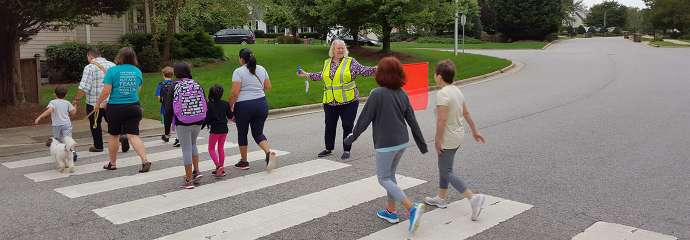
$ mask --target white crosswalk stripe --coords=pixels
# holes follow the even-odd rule
[[[40,157],[22,160],[4,163],[2,164],[6,167],[12,169],[32,166],[53,163],[54,161],[51,156],[44,156]],[[79,151],[77,155],[81,158],[85,158],[90,157],[99,156],[103,155],[104,156],[108,154],[108,150],[106,149],[102,152],[97,152]],[[170,143],[166,143],[160,140],[155,140],[153,141],[148,141],[144,142],[144,146],[147,148],[161,146],[167,144],[172,144]]]
[[[57,171],[51,170],[27,174],[25,176],[33,181],[38,182],[64,178],[74,175],[80,175],[98,172],[107,170],[103,169],[104,162],[95,163],[75,166],[76,170],[74,173],[61,173]],[[148,161],[154,162],[178,158],[181,156],[181,149],[174,149],[172,150],[165,151],[149,154],[147,154]],[[139,156],[132,156],[117,160],[117,167],[120,168],[142,164]],[[203,145],[198,145],[198,149],[199,153],[208,153],[207,144]],[[230,143],[225,145],[226,149],[234,148],[238,146],[236,143]]]
[[[623,225],[599,221],[595,223],[583,232],[572,238],[572,240],[599,240],[603,239],[610,240],[676,240],[677,238],[673,236],[658,233]]]
[[[292,199],[211,223],[159,238],[158,240],[182,239],[186,240],[197,239],[211,240],[216,239],[255,239],[311,220],[367,202],[386,195],[385,190],[378,185],[378,179],[374,176]],[[419,185],[426,181],[398,175],[397,180],[401,189],[405,189]]]
[[[462,200],[451,203],[446,209],[436,209],[423,215],[420,226],[413,238],[416,240],[421,240],[450,239],[455,239],[459,240],[468,238],[473,236],[515,216],[533,207],[532,205],[517,202],[487,195],[486,205],[482,212],[478,221],[470,221],[471,209],[467,200]],[[361,240],[372,240],[405,239],[407,236],[407,229],[410,222],[406,221],[382,230],[360,239]]]
[[[279,184],[322,173],[337,170],[351,165],[320,159],[291,165],[276,169],[271,173],[262,172],[205,185],[200,186],[192,190],[181,190],[161,195],[154,196],[133,201],[93,210],[97,214],[115,224],[121,224],[181,209],[190,207],[260,189]]]
[[[99,193],[130,187],[177,177],[180,177],[184,170],[184,166],[178,166],[157,170],[151,171],[145,174],[139,174],[112,178],[100,181],[85,183],[77,185],[59,188],[54,190],[70,198],[76,198]],[[248,153],[247,160],[251,162],[265,159],[265,153],[261,150]],[[202,161],[198,164],[201,172],[215,169],[214,162],[210,161]],[[227,156],[225,160],[226,162],[234,162],[240,160],[240,155]],[[289,154],[289,152],[274,150],[278,156],[281,156]]]

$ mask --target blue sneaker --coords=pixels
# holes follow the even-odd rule
[[[377,211],[377,215],[378,217],[387,221],[390,223],[397,223],[400,221],[399,218],[398,214],[394,212],[389,212],[388,210],[384,209],[382,210]]]
[[[420,203],[415,203],[409,212],[409,224],[408,231],[410,235],[414,233],[418,228],[420,224],[422,215],[423,215],[425,209],[425,205]]]

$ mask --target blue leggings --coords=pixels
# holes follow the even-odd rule
[[[236,125],[238,133],[238,142],[239,146],[247,146],[248,142],[247,135],[251,126],[251,132],[254,140],[257,144],[267,139],[263,133],[264,124],[268,116],[268,106],[265,97],[262,98],[238,102],[235,105],[234,110]]]

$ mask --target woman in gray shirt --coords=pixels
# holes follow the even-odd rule
[[[265,91],[271,90],[271,83],[265,68],[257,64],[256,58],[249,48],[243,48],[239,54],[239,60],[242,65],[233,72],[232,81],[232,89],[229,103],[234,113],[236,125],[238,133],[238,142],[240,150],[241,160],[234,167],[244,170],[249,170],[249,165],[247,158],[247,151],[248,141],[247,137],[250,126],[253,139],[261,148],[266,154],[266,170],[270,171],[277,166],[276,154],[270,151],[269,143],[263,132],[264,124],[268,116],[268,105],[265,96]]]
[[[419,220],[424,210],[424,204],[411,202],[396,183],[395,174],[398,164],[408,144],[409,139],[407,127],[409,124],[415,143],[423,154],[427,152],[427,146],[415,117],[413,109],[405,92],[401,89],[405,82],[402,64],[395,57],[386,57],[379,62],[375,78],[380,87],[373,90],[368,99],[360,115],[352,133],[345,140],[345,144],[352,144],[366,129],[371,122],[373,126],[373,139],[376,152],[376,169],[379,182],[386,190],[388,194],[388,200],[386,208],[377,212],[378,217],[392,223],[400,222],[399,215],[396,210],[396,202],[400,202],[409,212],[409,220],[410,224],[408,230],[411,235],[419,225]]]

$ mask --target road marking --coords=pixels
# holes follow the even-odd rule
[[[184,170],[184,166],[177,166],[149,172],[145,174],[138,174],[107,179],[100,181],[91,182],[65,187],[54,189],[56,191],[70,198],[76,198],[99,193],[125,188],[182,176]],[[247,157],[250,162],[265,159],[265,154],[261,149],[260,151],[250,152]],[[199,162],[200,171],[206,171],[215,169],[215,164],[211,160]],[[230,162],[239,161],[241,157],[239,154],[226,157],[225,162]],[[278,156],[281,156],[289,154],[289,152],[274,150]],[[230,168],[228,167],[226,172],[230,173]]]
[[[3,163],[4,166],[11,169],[39,165],[53,163],[54,161],[51,156],[45,156],[41,157]],[[97,152],[79,151],[78,155],[80,158],[95,157],[93,156],[107,155],[108,151],[107,148],[102,152]],[[166,143],[160,140],[156,140],[152,141],[147,141],[143,143],[146,148],[160,146],[170,143]]]
[[[49,170],[35,173],[25,174],[26,177],[36,182],[65,178],[74,175],[80,175],[104,171],[103,166],[106,162],[99,162],[88,164],[75,166],[76,171],[73,173],[61,173],[55,170]],[[147,154],[148,161],[153,162],[179,158],[182,154],[180,149],[174,149],[172,150],[165,151],[149,154]],[[135,155],[135,156],[128,157],[117,160],[117,167],[122,168],[130,166],[140,165],[141,161],[139,157]],[[199,154],[208,152],[207,144],[202,145],[198,145],[198,150]],[[234,143],[227,143],[225,149],[236,148],[238,145]],[[153,167],[155,170],[155,165]]]
[[[599,221],[595,223],[584,231],[573,237],[572,240],[599,240],[603,239],[610,240],[676,240],[677,238],[673,236],[658,233],[623,225]]]
[[[195,239],[205,240],[218,239],[255,239],[308,221],[370,201],[386,195],[385,191],[378,183],[377,177],[373,176],[299,197],[268,206],[231,217],[159,238],[159,240],[182,239],[186,240]],[[421,184],[426,181],[398,175],[397,182],[401,189],[407,189]]]
[[[181,190],[128,202],[92,210],[97,214],[115,224],[121,224],[178,210],[230,197],[244,193],[257,190],[279,184],[322,173],[337,170],[351,165],[322,159],[318,159],[302,163],[295,164],[276,169],[271,173],[262,172],[217,182],[200,186],[192,190]]]
[[[436,209],[426,213],[422,217],[421,224],[414,236],[414,240],[457,239],[466,239],[491,228],[533,207],[532,205],[517,202],[487,195],[485,195],[487,197],[485,207],[482,212],[478,221],[470,221],[471,209],[467,200],[463,199],[452,203],[445,209]],[[406,239],[408,236],[408,221],[404,221],[360,239],[361,240]]]

